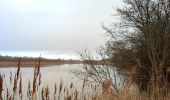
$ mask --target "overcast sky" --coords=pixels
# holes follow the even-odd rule
[[[105,40],[104,33],[105,31],[101,28],[102,22],[107,24],[114,21],[114,17],[112,16],[115,12],[115,10],[120,4],[120,0],[0,0],[0,51],[40,51],[59,51],[68,52],[77,51],[88,48],[94,50],[98,45],[103,44]]]

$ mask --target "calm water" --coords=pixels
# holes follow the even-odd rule
[[[73,81],[73,87],[79,90],[81,90],[82,84],[83,81],[77,78],[72,72],[72,71],[79,70],[83,70],[81,66],[83,65],[52,65],[54,66],[43,67],[42,66],[40,70],[41,72],[42,77],[41,80],[41,87],[46,87],[48,85],[49,88],[51,93],[49,94],[53,94],[54,90],[55,83],[57,84],[57,88],[59,88],[59,85],[62,79],[63,82],[63,85],[66,87],[70,87],[70,85]],[[26,95],[27,91],[28,83],[30,79],[31,84],[32,82],[34,69],[33,67],[29,67],[23,68],[21,67],[22,80],[23,84],[22,85],[24,95]],[[5,80],[4,84],[5,88],[8,87],[12,92],[13,84],[10,83],[10,73],[12,73],[13,74],[12,76],[14,77],[14,72],[15,74],[17,70],[18,69],[13,67],[10,67],[6,68],[0,68],[0,73],[5,75]],[[5,93],[5,91],[2,92]]]
[[[39,89],[43,89],[41,88],[44,87],[48,86],[50,90],[50,97],[52,97],[54,92],[55,82],[57,85],[57,90],[59,90],[59,86],[62,79],[63,82],[63,86],[69,88],[71,83],[73,83],[73,88],[76,89],[81,92],[83,83],[83,80],[78,79],[78,77],[74,76],[76,75],[71,72],[76,71],[82,71],[83,69],[82,65],[80,64],[75,64],[73,65],[55,65],[46,67],[42,67],[40,68],[41,76],[41,86],[40,84]],[[22,99],[28,99],[26,95],[28,88],[28,83],[30,79],[31,84],[33,80],[34,67],[26,67],[22,68],[21,66],[21,71],[20,71],[22,75],[22,86],[24,98]],[[3,92],[4,96],[6,95],[6,87],[9,88],[10,92],[12,93],[13,86],[13,82],[11,85],[10,80],[10,75],[12,72],[12,76],[14,79],[14,75],[17,71],[17,68],[13,67],[9,67],[7,68],[0,68],[0,73],[5,75],[5,79],[4,86],[6,86],[2,88],[5,88]],[[114,78],[112,78],[113,82],[115,80],[114,77],[118,76],[117,75],[117,72],[115,76],[115,72],[116,72],[114,68],[112,69],[113,68],[109,69],[110,73],[110,75]],[[41,95],[40,91],[38,94],[39,98]],[[117,81],[120,82],[120,79],[119,81],[117,77]],[[32,88],[32,84],[31,85]]]

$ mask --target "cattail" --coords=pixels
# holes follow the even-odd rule
[[[21,98],[21,100],[22,100],[22,77],[20,73],[20,77],[19,90],[19,94]]]
[[[39,87],[41,84],[41,73],[39,73]]]
[[[40,56],[38,61],[37,68],[37,77],[40,73],[40,67],[41,63],[41,59]]]
[[[41,99],[44,100],[45,100],[44,95],[44,88],[42,88],[41,95]]]
[[[37,72],[36,74],[37,70],[36,65],[35,66],[33,79],[33,85],[32,83],[33,87],[33,93],[31,94],[34,94],[35,93],[37,88],[36,89],[37,84],[36,86],[37,76]]]
[[[21,62],[21,58],[19,58],[17,71],[17,76],[16,74],[17,80],[19,78],[20,68]]]
[[[38,80],[36,79],[39,79],[39,81],[38,85],[42,84],[41,83],[41,76],[40,69],[40,65],[41,61],[39,56],[39,60],[37,65],[35,65],[34,73],[33,80],[33,95],[36,91],[37,90],[38,90],[37,82]]]
[[[45,94],[46,100],[49,100],[49,90],[48,85],[45,89]]]
[[[59,88],[59,92],[60,94],[63,87],[63,81],[61,80]]]
[[[16,93],[17,85],[17,80],[18,82],[17,75],[18,74],[15,74],[14,81],[13,85],[14,83],[13,88],[14,95]]]
[[[0,73],[0,99],[2,100],[2,96],[3,86],[3,80],[4,82],[3,77]]]
[[[59,91],[58,100],[60,100],[60,96],[63,86],[62,78],[59,86]]]
[[[109,94],[110,92],[112,81],[111,79],[107,79],[105,80],[104,80],[102,85],[103,93],[105,94]]]
[[[55,95],[57,91],[57,86],[55,82],[55,86],[54,95]]]
[[[14,78],[14,84],[13,89],[14,95],[16,93],[17,85],[19,77],[20,71],[21,58],[19,58],[18,64],[17,71]],[[11,77],[11,79],[12,79],[12,78]]]

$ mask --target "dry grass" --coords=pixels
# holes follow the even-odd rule
[[[32,84],[30,80],[28,83],[27,91],[27,95],[24,95],[23,91],[22,87],[23,85],[22,78],[24,78],[21,73],[20,70],[20,59],[18,63],[18,68],[16,72],[16,73],[10,73],[10,81],[12,85],[13,88],[11,89],[14,91],[10,91],[10,87],[5,87],[4,82],[5,76],[4,76],[0,74],[0,100],[25,100],[26,97],[29,100],[152,100],[150,99],[154,100],[152,96],[150,96],[146,91],[145,93],[133,92],[129,89],[130,87],[133,83],[131,78],[127,79],[129,81],[126,87],[126,89],[122,90],[121,89],[117,95],[114,95],[114,94],[111,89],[112,84],[112,80],[111,79],[107,79],[103,81],[103,83],[101,87],[97,86],[93,86],[95,87],[91,90],[88,88],[92,88],[88,85],[86,84],[89,83],[85,80],[84,80],[82,88],[82,92],[81,92],[74,88],[74,83],[73,85],[72,81],[69,87],[64,87],[62,79],[61,80],[59,85],[55,84],[54,88],[54,92],[50,92],[49,86],[43,87],[40,88],[41,84],[40,60],[39,58],[39,62],[36,65],[34,69],[34,73],[32,82]],[[159,95],[158,94],[156,100],[168,100],[170,96],[170,95],[165,96]],[[13,74],[16,76],[12,77]],[[91,93],[90,95],[88,94]],[[52,93],[52,97],[51,95]]]

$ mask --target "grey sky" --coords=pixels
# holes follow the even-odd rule
[[[114,11],[117,6],[120,6],[120,0],[0,0],[0,38],[1,36],[0,49],[2,51],[57,51],[78,51],[87,48],[91,49],[95,49],[99,44],[104,44],[104,39],[103,35],[104,31],[101,27],[101,23],[106,23],[114,21],[114,18],[110,15],[114,14]]]

